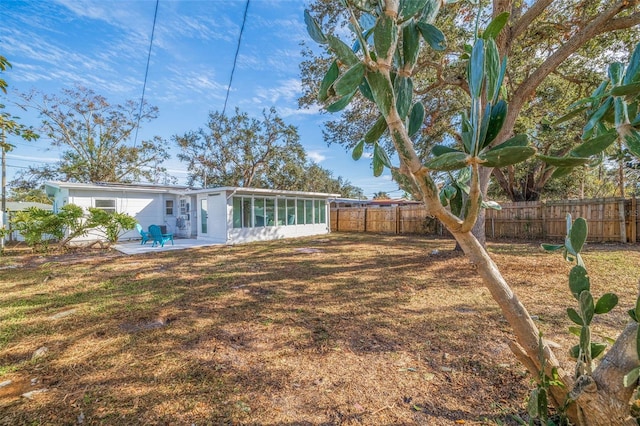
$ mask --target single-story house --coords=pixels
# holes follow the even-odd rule
[[[86,184],[59,182],[46,182],[45,192],[53,201],[54,212],[65,204],[74,204],[86,208],[92,207],[129,214],[137,219],[145,230],[152,224],[163,226],[176,237],[202,239],[217,243],[231,244],[256,241],[325,234],[329,232],[329,203],[337,194],[236,187],[225,187],[197,189],[173,185],[98,183]],[[123,235],[122,239],[140,238],[136,230],[132,230]]]

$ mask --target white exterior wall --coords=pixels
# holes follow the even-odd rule
[[[230,228],[228,235],[228,239],[227,243],[231,244],[281,239],[308,236],[329,234],[329,224],[314,224],[312,225],[294,225],[248,228]]]
[[[230,213],[227,206],[227,196],[225,191],[214,192],[199,194],[197,200],[198,211],[201,215],[200,207],[203,200],[206,200],[208,209],[207,214],[207,232],[203,234],[202,229],[201,217],[197,220],[198,231],[197,238],[207,240],[214,242],[223,243],[227,243],[227,230],[229,218],[228,217]]]
[[[127,214],[134,217],[141,225],[146,230],[151,224],[165,225],[165,218],[164,214],[165,208],[163,194],[138,192],[114,191],[102,191],[71,189],[68,196],[63,204],[58,204],[58,208],[65,204],[74,204],[80,206],[86,210],[90,207],[95,207],[95,200],[115,200],[116,211]],[[103,237],[100,233],[91,232],[85,236],[76,238],[79,241],[93,240]],[[141,238],[139,234],[135,229],[127,232],[120,238],[123,239]],[[175,217],[173,220],[173,229],[175,229]]]

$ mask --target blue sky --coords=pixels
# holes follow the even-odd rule
[[[33,89],[48,94],[59,94],[61,89],[84,85],[116,104],[129,99],[140,100],[156,2],[152,0],[125,1],[107,0],[43,0],[27,1],[1,0],[0,5],[0,53],[14,66],[2,75],[9,85],[9,94],[0,98],[9,111],[21,117],[21,123],[37,126],[40,120],[33,112],[20,111],[11,106],[17,92],[25,93]],[[171,136],[204,127],[210,111],[222,111],[245,7],[245,0],[220,0],[178,1],[160,0],[145,96],[146,102],[159,108],[159,118],[141,127],[138,140],[160,136],[170,143]],[[297,127],[308,156],[338,176],[342,176],[363,189],[370,199],[374,192],[385,191],[394,196],[401,196],[387,171],[379,179],[372,176],[370,162],[364,158],[357,162],[340,146],[327,146],[322,137],[322,122],[327,118],[318,109],[298,110],[297,100],[301,93],[299,70],[301,41],[314,45],[307,35],[303,18],[306,0],[251,0],[227,108],[232,114],[235,106],[259,119],[262,110],[274,106],[286,122]],[[42,136],[37,142],[30,142],[9,138],[17,148],[8,155],[8,179],[22,167],[55,161],[60,152],[57,148],[49,149],[49,140]],[[183,183],[186,176],[185,167],[177,159],[173,158],[164,165]]]

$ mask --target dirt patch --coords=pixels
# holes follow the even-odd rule
[[[421,237],[353,234],[332,234],[324,239],[285,240],[228,247],[218,246],[127,257],[97,251],[47,257],[23,253],[2,259],[22,266],[0,270],[0,382],[11,380],[12,387],[0,387],[0,424],[116,424],[393,425],[516,424],[515,417],[523,413],[531,379],[507,348],[513,334],[467,258],[452,252],[454,242]],[[570,366],[566,353],[576,340],[567,330],[566,308],[575,302],[565,284],[570,267],[560,256],[541,252],[536,244],[509,241],[490,244],[490,252],[511,286],[533,315],[545,336],[559,346],[555,354]],[[605,251],[591,244],[585,254],[595,295],[613,290],[621,296],[621,305],[594,326],[594,335],[613,338],[621,330],[636,290],[640,252],[631,246],[607,246]],[[37,358],[32,355],[43,346],[48,350]],[[27,398],[22,394],[43,389]]]

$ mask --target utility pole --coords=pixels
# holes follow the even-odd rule
[[[6,151],[5,130],[3,126],[0,139],[0,147],[2,151],[1,164],[2,171],[1,172],[1,206],[2,212],[0,222],[0,252],[4,251],[5,245],[5,233],[4,233],[7,220],[6,203]]]

